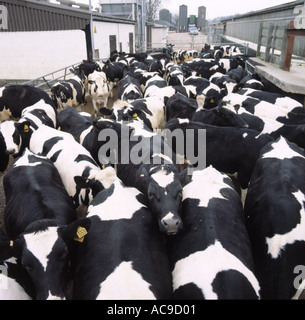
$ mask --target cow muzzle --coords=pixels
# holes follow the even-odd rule
[[[181,228],[182,230],[182,222],[180,218],[171,213],[168,213],[165,217],[161,219],[161,227],[166,234],[171,235],[175,235]]]

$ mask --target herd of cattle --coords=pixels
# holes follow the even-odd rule
[[[290,299],[299,297],[304,279],[299,273],[305,265],[305,216],[305,109],[301,103],[281,94],[268,92],[257,75],[248,75],[245,69],[245,58],[235,46],[215,47],[206,46],[200,51],[178,51],[149,54],[113,53],[107,62],[84,62],[74,69],[74,76],[67,81],[54,84],[50,94],[37,88],[23,85],[11,85],[0,88],[0,170],[5,172],[3,183],[6,198],[4,221],[5,230],[0,230],[0,299]],[[117,149],[105,148],[109,140],[100,138],[108,130],[117,133]],[[93,107],[92,114],[80,112],[77,108],[90,96]],[[206,167],[200,168],[198,156],[204,148]],[[107,101],[117,87],[117,98],[110,109]],[[79,206],[87,207],[85,217],[76,216]],[[172,134],[177,128],[181,135],[168,144]],[[205,131],[205,142],[199,144],[199,134]],[[8,168],[10,155],[16,159]],[[140,161],[132,159],[136,152]],[[192,158],[187,151],[194,150]],[[103,147],[109,151],[101,154]]]

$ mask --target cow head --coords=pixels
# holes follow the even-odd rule
[[[181,212],[182,192],[182,186],[179,174],[175,169],[174,171],[172,167],[165,164],[152,167],[148,170],[145,165],[142,165],[138,171],[136,179],[136,187],[145,194],[147,195],[151,210],[157,215],[160,231],[170,235],[174,235],[182,229],[182,221],[180,216]]]
[[[0,130],[6,145],[6,153],[10,155],[14,155],[21,154],[24,150],[29,144],[29,141],[31,136],[32,130],[29,125],[31,125],[29,121],[16,122],[12,120],[8,120],[0,123]]]
[[[16,257],[30,277],[35,289],[35,298],[39,300],[54,299],[63,299],[67,298],[66,288],[69,280],[69,266],[76,249],[75,246],[83,241],[90,227],[90,219],[84,218],[76,221],[67,226],[58,226],[53,220],[42,220],[34,222],[27,227],[24,233],[20,235],[14,241],[3,237],[0,238],[0,246],[7,255]]]

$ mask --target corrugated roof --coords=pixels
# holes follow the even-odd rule
[[[90,13],[80,9],[75,9],[67,7],[56,5],[49,3],[43,3],[27,0],[0,0],[0,4],[6,7],[8,15],[7,18],[7,29],[0,29],[0,31],[40,31],[63,30],[85,29],[86,25],[90,22]]]
[[[0,12],[0,32],[33,31],[45,31],[68,30],[75,30],[79,29],[84,30],[90,22],[90,14],[88,10],[80,8],[76,8],[47,2],[30,0],[0,0],[0,6],[5,6],[8,14],[7,19],[7,28],[1,24],[3,17]],[[116,22],[127,24],[135,24],[135,21],[120,18],[96,12],[93,12],[93,19],[97,21]]]

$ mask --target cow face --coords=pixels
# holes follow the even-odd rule
[[[31,133],[30,122],[26,121],[20,122],[15,122],[11,120],[7,120],[0,124],[0,130],[3,136],[6,146],[6,150],[7,154],[14,155],[18,154],[23,151],[24,147],[28,145]]]
[[[33,223],[27,228],[25,232],[14,241],[10,241],[10,246],[14,248],[15,255],[21,263],[22,267],[26,270],[34,285],[36,294],[35,299],[42,300],[66,299],[66,288],[69,277],[69,266],[72,254],[73,244],[73,240],[82,242],[90,227],[90,220],[85,218],[77,221],[67,226],[57,226],[54,222],[41,220]]]
[[[181,211],[182,191],[182,186],[180,180],[179,174],[166,165],[161,166],[153,167],[148,172],[144,166],[140,169],[138,178],[136,182],[138,185],[139,190],[144,191],[147,195],[151,210],[157,215],[160,231],[172,236],[182,229],[182,221],[180,215]]]

